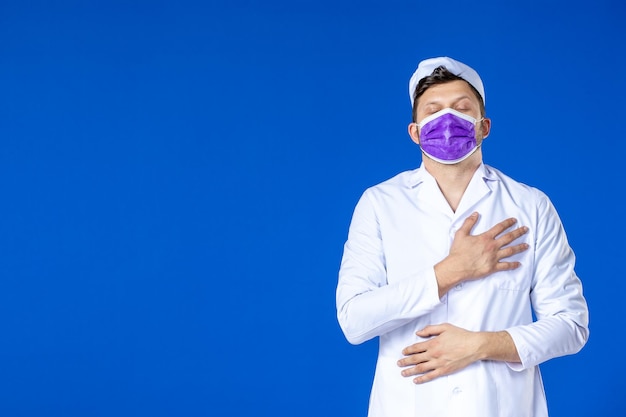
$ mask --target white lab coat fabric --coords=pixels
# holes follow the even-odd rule
[[[369,417],[508,417],[543,417],[549,415],[538,365],[546,360],[579,351],[588,339],[588,311],[580,281],[574,271],[575,259],[556,211],[545,193],[515,181],[494,168],[482,164],[472,178],[456,212],[452,211],[439,189],[435,179],[423,168],[405,172],[365,191],[355,208],[341,264],[336,295],[338,320],[347,340],[355,345],[379,336],[379,351],[369,408]],[[403,377],[397,364],[403,348],[422,339],[414,333],[429,324],[449,323],[473,331],[508,331],[515,342],[522,364],[491,361],[479,361],[458,372],[421,385],[414,384],[411,377]],[[476,210],[481,215],[471,234],[480,234],[506,218],[513,217],[519,221],[515,227],[526,225],[530,231],[514,243],[528,242],[530,249],[507,260],[519,260],[522,266],[514,271],[499,272],[482,279],[461,283],[440,300],[433,267],[447,255],[455,233],[469,215]]]

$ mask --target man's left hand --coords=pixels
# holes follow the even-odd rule
[[[398,361],[398,366],[407,368],[402,371],[402,375],[406,377],[420,375],[413,380],[414,383],[419,384],[427,382],[439,377],[454,373],[481,359],[480,350],[483,340],[480,332],[472,332],[446,323],[437,325],[430,325],[415,333],[421,337],[432,337],[431,339],[408,346],[401,353],[406,356]]]

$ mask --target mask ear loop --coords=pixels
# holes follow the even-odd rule
[[[480,123],[481,125],[481,131],[482,129],[482,124],[485,120],[485,117],[482,117],[482,118],[476,121],[476,123]],[[482,141],[484,141],[484,136],[482,140],[481,139],[481,144],[476,147],[478,147],[482,146]]]

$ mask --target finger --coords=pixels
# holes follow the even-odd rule
[[[414,378],[413,381],[416,384],[422,384],[433,380],[437,378],[445,375],[445,373],[439,368],[423,374],[418,377]]]
[[[497,254],[498,260],[500,260],[509,257],[527,250],[529,246],[526,242],[521,244],[506,247],[499,250]]]
[[[460,230],[457,231],[462,232],[466,235],[470,234],[472,229],[478,220],[479,216],[480,215],[476,212],[475,212],[465,219],[462,225],[459,229]]]
[[[501,247],[506,245],[512,242],[522,236],[526,234],[529,230],[527,226],[522,226],[512,231],[507,233],[496,239],[496,240],[501,246]]]
[[[421,337],[428,337],[441,334],[445,329],[445,324],[438,324],[436,325],[429,325],[420,330],[419,329],[415,334]]]
[[[522,263],[518,262],[498,262],[495,267],[495,268],[497,272],[502,271],[507,271],[516,269],[520,267]]]
[[[495,239],[495,238],[506,230],[513,226],[517,221],[517,219],[513,218],[509,218],[500,222],[484,233],[486,235],[491,237]]]
[[[438,361],[429,359],[424,356],[426,355],[420,355],[420,358],[415,363],[411,363],[406,366],[411,366],[406,368],[401,371],[401,375],[406,377],[425,373],[436,369],[441,365],[437,365]]]
[[[427,372],[431,372],[436,369],[436,366],[430,362],[423,362],[412,367],[408,368],[401,371],[401,375],[405,377],[413,376],[423,374]]]
[[[428,361],[428,359],[425,353],[427,352],[423,352],[421,353],[408,356],[407,356],[397,361],[397,365],[400,367],[404,367],[417,365]]]
[[[411,355],[413,355],[425,352],[427,348],[428,341],[424,342],[420,342],[406,347],[402,350],[402,354],[406,356]]]

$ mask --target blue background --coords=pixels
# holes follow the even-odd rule
[[[624,131],[626,8],[621,1],[427,2],[394,0],[210,1],[1,1],[0,13],[0,416],[320,416],[365,416],[378,342],[352,346],[345,341],[335,318],[334,293],[340,259],[354,205],[365,188],[420,164],[420,152],[405,133],[411,112],[406,83],[420,59],[448,54],[475,67],[485,81],[487,112],[494,125],[484,147],[485,162],[547,193],[558,209],[578,258],[577,268],[591,310],[591,339],[579,354],[550,361],[542,366],[552,416],[625,415],[622,349],[624,290]]]

